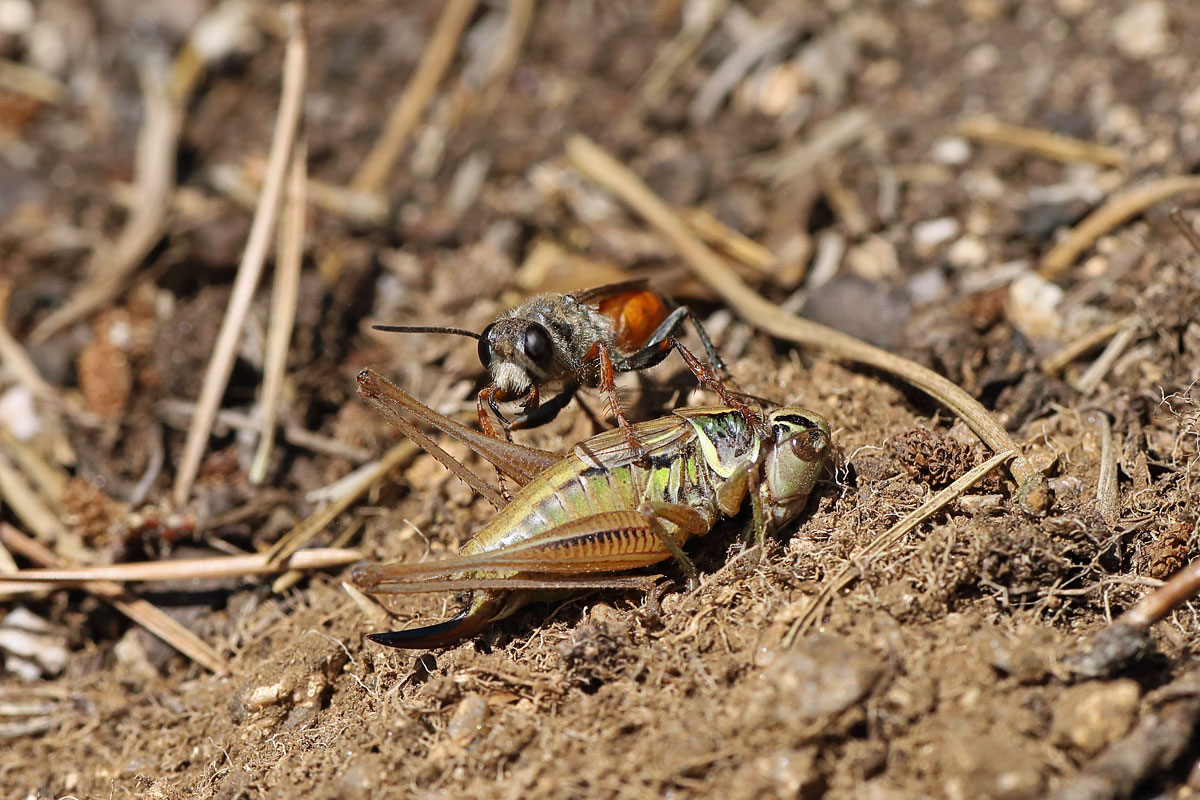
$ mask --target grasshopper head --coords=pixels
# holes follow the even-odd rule
[[[831,436],[828,422],[820,415],[801,409],[784,407],[771,412],[768,418],[773,440],[767,445],[762,478],[758,489],[769,527],[777,528],[799,514],[807,503],[808,496],[824,468],[831,448]]]

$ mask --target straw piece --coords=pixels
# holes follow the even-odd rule
[[[282,191],[283,180],[301,114],[307,58],[307,48],[297,6],[293,6],[291,30],[284,57],[282,96],[262,191],[235,280],[229,304],[206,373],[173,488],[173,499],[179,507],[186,505],[204,453],[220,403],[231,375],[242,327],[261,274]]]

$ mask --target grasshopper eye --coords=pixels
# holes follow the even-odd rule
[[[794,437],[790,440],[790,447],[794,455],[803,461],[815,463],[820,462],[829,444],[828,436],[820,429],[814,428],[805,431],[801,434]]]
[[[524,354],[534,363],[540,367],[548,367],[552,353],[551,341],[548,333],[540,324],[532,323],[525,331],[523,346]]]
[[[494,327],[495,322],[485,327],[481,333],[478,342],[478,356],[485,370],[490,368],[491,354],[490,335]]]

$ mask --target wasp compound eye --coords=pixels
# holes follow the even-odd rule
[[[478,342],[478,356],[485,370],[489,368],[492,354],[490,340],[490,334],[495,326],[495,322],[485,327],[481,333]]]
[[[552,349],[550,337],[545,328],[538,324],[533,323],[526,329],[523,344],[524,355],[535,364],[544,368],[548,366],[552,355]]]

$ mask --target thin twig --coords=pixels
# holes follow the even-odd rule
[[[265,478],[275,440],[275,430],[298,298],[305,226],[306,198],[306,145],[302,136],[294,148],[284,213],[281,215],[271,310],[265,349],[262,392],[260,400],[262,427],[257,449],[248,475],[251,485],[261,484]]]
[[[798,638],[806,634],[821,617],[831,598],[857,577],[864,575],[869,567],[868,558],[889,548],[923,521],[965,492],[989,473],[1009,459],[1017,455],[1017,451],[1013,450],[994,455],[962,476],[932,497],[889,529],[850,557],[839,571],[822,586],[821,590],[809,605],[803,615],[795,621],[783,640],[783,647],[789,647]]]
[[[1042,155],[1048,158],[1068,163],[1079,162],[1089,162],[1112,167],[1120,167],[1124,161],[1124,155],[1116,149],[1098,144],[1045,131],[1004,123],[988,118],[968,118],[959,122],[959,131],[963,136],[992,144],[999,144]]]
[[[279,563],[271,563],[265,554],[170,560],[138,563],[126,563],[74,568],[49,568],[21,570],[15,573],[0,574],[0,590],[11,581],[33,581],[45,584],[39,588],[52,588],[61,583],[79,584],[94,581],[126,582],[203,580],[272,574],[290,570],[323,569],[340,566],[362,559],[362,554],[356,550],[335,547],[301,550]]]
[[[84,553],[83,545],[78,539],[69,535],[67,529],[54,511],[0,448],[0,495],[9,505],[18,519],[39,539],[70,551],[77,555]]]
[[[280,107],[277,118],[262,192],[235,280],[228,308],[208,366],[173,488],[173,499],[180,508],[187,503],[223,396],[229,381],[243,324],[260,277],[277,211],[285,173],[301,114],[307,58],[307,48],[298,6],[292,5],[291,30],[285,52]]]
[[[227,671],[224,660],[219,653],[185,627],[145,600],[132,598],[121,585],[112,582],[96,581],[84,584],[82,588],[114,605],[117,609],[178,650],[214,673],[223,674]],[[51,552],[10,525],[0,522],[0,540],[12,550],[40,564],[57,567],[71,567],[73,563],[57,557]]]
[[[368,449],[351,445],[334,438],[321,435],[296,424],[286,424],[283,429],[283,439],[290,444],[307,449],[318,454],[347,459],[356,464],[362,464],[371,460],[374,454]],[[245,413],[229,409],[221,409],[216,416],[216,426],[261,432],[263,428],[261,421]],[[195,414],[196,404],[184,401],[170,400],[162,400],[155,406],[165,416],[174,416],[190,418]]]
[[[567,154],[579,170],[627,203],[671,241],[695,274],[740,315],[756,327],[780,338],[820,348],[834,356],[872,366],[898,376],[947,405],[996,453],[1015,452],[1010,469],[1019,486],[1018,497],[1025,506],[1036,513],[1045,512],[1050,500],[1043,476],[1024,457],[1005,429],[973,398],[948,379],[922,366],[840,332],[787,313],[764,299],[738,278],[725,264],[697,239],[666,205],[634,174],[587,138],[577,134],[567,142]]]
[[[278,563],[297,551],[328,525],[339,515],[356,502],[370,487],[397,467],[410,460],[418,451],[417,446],[408,440],[394,446],[376,463],[375,468],[366,473],[357,484],[338,499],[308,517],[279,539],[266,554],[271,563]]]
[[[1071,231],[1069,235],[1042,258],[1039,270],[1040,275],[1048,280],[1054,280],[1071,267],[1079,256],[1104,234],[1156,204],[1178,194],[1192,192],[1200,192],[1200,176],[1169,176],[1125,191],[1112,198],[1085,218]]]
[[[1049,375],[1054,375],[1061,371],[1074,360],[1127,327],[1136,325],[1140,323],[1140,317],[1136,315],[1131,315],[1101,326],[1069,343],[1053,354],[1042,361],[1041,366],[1042,371]]]

